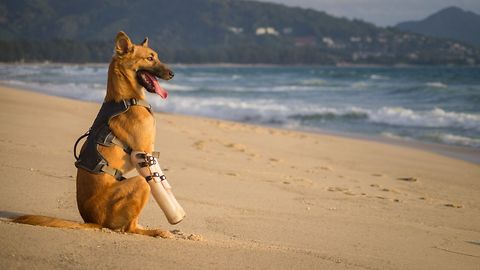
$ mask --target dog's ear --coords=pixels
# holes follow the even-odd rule
[[[148,47],[148,37],[145,37],[144,41],[141,43],[141,46],[146,47]]]
[[[115,42],[115,50],[116,54],[121,56],[133,51],[134,46],[129,37],[122,31],[121,31],[117,34]]]

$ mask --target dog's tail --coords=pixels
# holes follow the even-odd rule
[[[74,221],[67,220],[50,217],[38,215],[24,215],[17,213],[4,211],[0,211],[0,216],[2,220],[9,221],[16,223],[43,226],[49,227],[66,228],[78,229],[83,228],[102,228],[102,226],[97,224],[89,223],[81,223]]]

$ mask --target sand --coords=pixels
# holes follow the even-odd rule
[[[0,264],[2,269],[480,269],[480,165],[408,147],[329,135],[303,133],[216,120],[158,113],[156,147],[161,153],[160,162],[173,186],[176,196],[187,212],[187,218],[176,226],[169,225],[160,209],[151,198],[139,221],[142,225],[177,230],[176,238],[169,240],[102,230],[81,230],[50,228],[10,223],[6,212],[38,214],[80,221],[75,199],[75,175],[73,142],[90,127],[100,105],[1,87],[0,92],[0,180],[0,210],[4,217],[0,223]]]

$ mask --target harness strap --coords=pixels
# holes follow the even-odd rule
[[[89,134],[90,130],[88,131],[84,134],[78,138],[74,145],[74,156],[77,161],[79,158],[79,156],[77,154],[77,149],[76,151],[78,143],[85,137],[87,137]]]
[[[111,140],[111,144],[112,143],[118,146],[124,150],[127,154],[129,154],[133,151],[132,150],[128,145],[124,143],[115,136],[112,133],[113,137]]]
[[[130,99],[128,99],[122,100],[124,104],[125,107],[127,108],[131,106],[137,105],[145,107],[150,110],[151,110],[151,105],[147,102],[144,100],[138,100],[134,98]]]
[[[125,99],[117,103],[108,102],[103,104],[91,128],[85,134],[78,138],[74,146],[74,155],[77,161],[74,165],[86,169],[91,172],[96,173],[103,172],[113,176],[116,180],[120,181],[126,179],[122,176],[122,172],[115,168],[108,166],[107,161],[95,150],[97,161],[96,165],[91,163],[95,162],[90,155],[89,159],[93,161],[89,163],[82,160],[75,154],[77,153],[76,148],[81,139],[88,136],[90,139],[90,135],[95,136],[90,142],[97,145],[100,144],[108,147],[112,144],[122,148],[127,154],[131,154],[132,150],[128,145],[115,136],[108,127],[108,121],[113,117],[128,110],[132,106],[142,106],[149,110],[152,114],[152,109],[150,104],[143,100],[138,100],[134,98],[130,99]],[[159,156],[159,152],[153,152],[152,155],[158,158]]]
[[[124,150],[127,154],[131,154],[132,150],[128,145],[122,142],[122,141],[112,134],[112,138],[110,140],[111,143],[116,145]],[[159,159],[160,157],[160,152],[158,151],[153,151],[151,155],[156,158]]]
[[[120,181],[126,179],[125,177],[124,179],[122,172],[119,170],[114,168],[107,165],[103,165],[101,169],[100,170],[108,174],[114,176],[116,180]]]
[[[105,141],[107,141],[116,145],[120,147],[128,154],[132,153],[132,148],[128,145],[116,137],[113,133],[114,132],[110,132],[108,136],[106,137]],[[131,106],[136,106],[134,105],[142,106],[146,108],[150,111],[151,111],[151,105],[147,102],[143,100],[138,100],[134,98],[130,99],[128,99],[122,100],[123,104],[124,104],[125,108],[129,108]]]

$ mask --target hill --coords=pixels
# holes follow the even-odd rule
[[[292,8],[277,4],[232,0],[139,0],[135,1],[89,0],[78,1],[68,0],[5,0],[0,3],[0,61],[28,61],[107,62],[111,56],[114,35],[120,30],[126,31],[134,40],[139,41],[148,36],[153,47],[160,50],[162,57],[170,62],[200,63],[206,62],[261,63],[292,64],[332,64],[347,63],[370,64],[471,64],[480,62],[479,50],[466,45],[399,31],[392,28],[379,28],[366,22],[333,17],[325,13],[308,9]]]
[[[450,7],[439,11],[429,16],[423,20],[399,23],[396,28],[406,31],[413,32],[430,36],[444,38],[454,39],[480,47],[480,15],[475,13],[463,10],[457,7]]]

